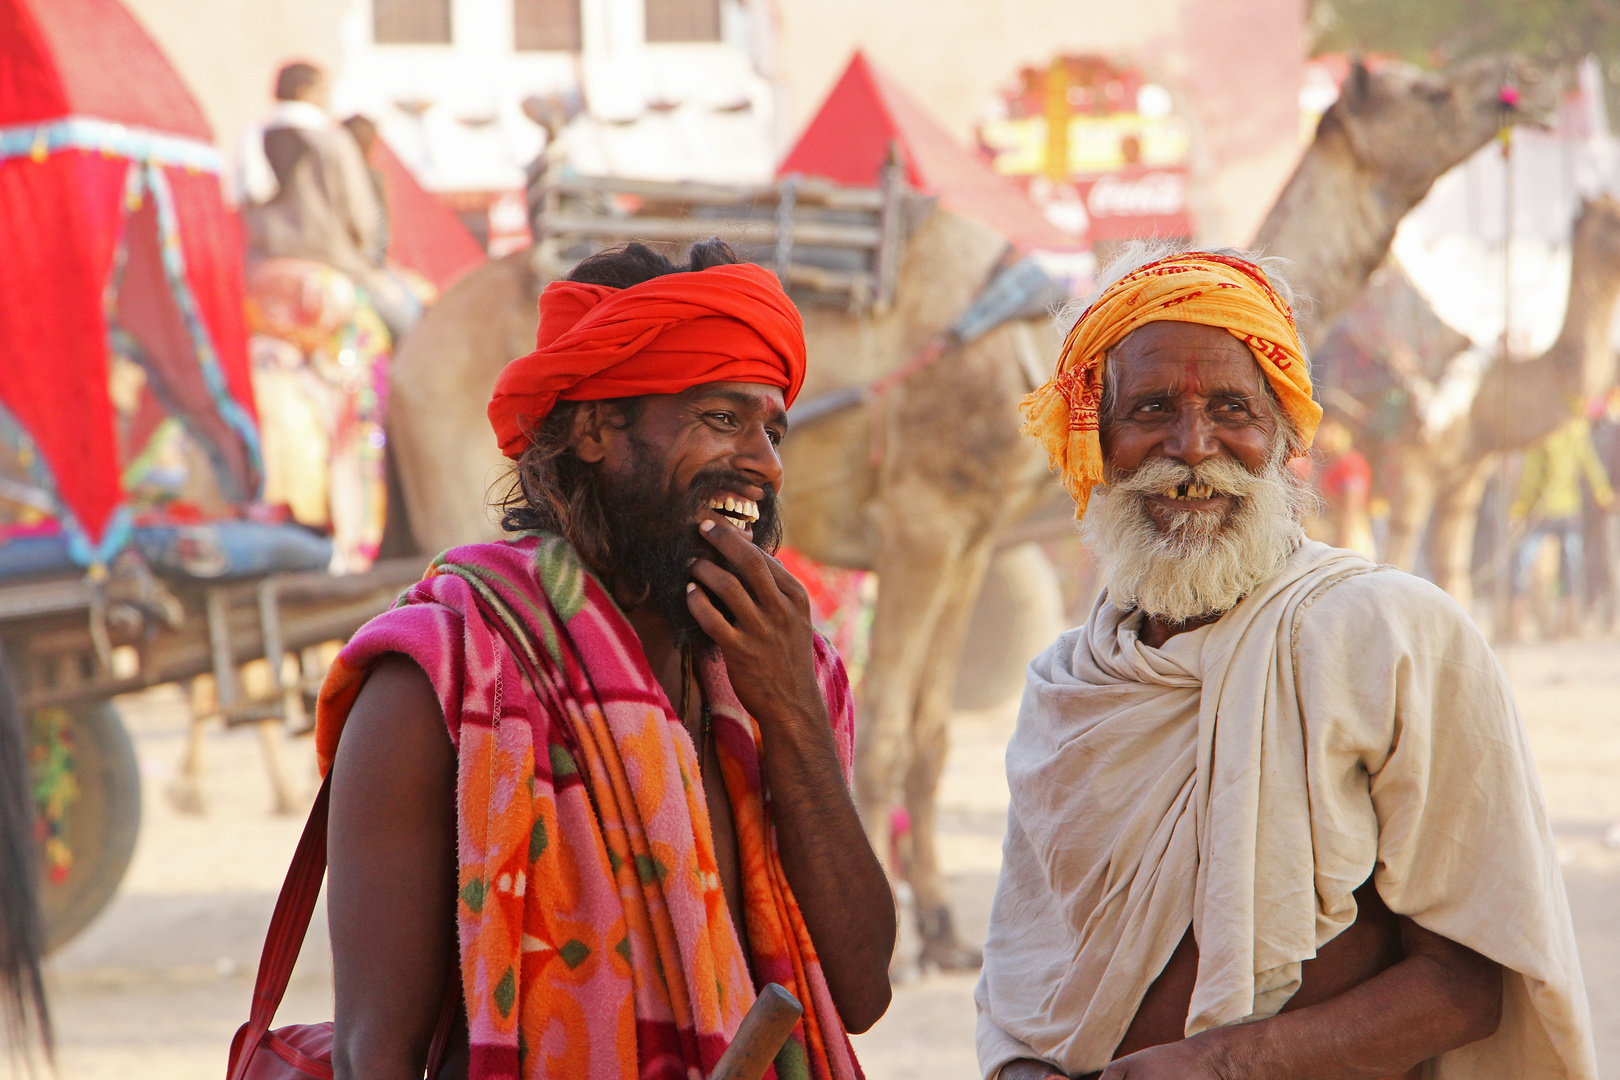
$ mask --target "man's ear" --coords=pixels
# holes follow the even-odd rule
[[[605,402],[598,401],[585,401],[577,404],[572,421],[569,441],[577,456],[585,463],[594,464],[602,462],[608,456],[608,443],[618,429],[611,423],[610,409]]]

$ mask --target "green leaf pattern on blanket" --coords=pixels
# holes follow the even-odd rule
[[[561,536],[544,534],[535,550],[535,563],[540,581],[555,611],[564,623],[571,621],[586,604],[586,571],[572,547]]]

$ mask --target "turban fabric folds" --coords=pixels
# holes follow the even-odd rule
[[[540,319],[536,350],[507,364],[498,379],[487,413],[505,455],[517,459],[530,444],[525,422],[541,422],[560,400],[575,401],[677,393],[703,383],[722,381],[758,383],[781,387],[790,406],[804,379],[806,351],[801,317],[773,274],[754,264],[731,264],[663,275],[624,289],[564,280],[548,284],[539,299]]]
[[[1248,261],[1215,253],[1194,251],[1170,256],[1139,268],[1109,287],[1081,316],[1065,340],[1053,377],[1023,400],[1024,433],[1037,438],[1077,504],[1076,517],[1083,516],[1091,489],[1104,478],[1099,422],[1106,352],[1133,331],[1155,321],[1180,321],[1225,329],[1250,349],[1304,446],[1309,446],[1323,411],[1312,397],[1310,378],[1290,306],[1273,290],[1261,269]]]

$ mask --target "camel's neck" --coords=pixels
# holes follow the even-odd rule
[[[1608,330],[1616,301],[1620,298],[1620,269],[1612,266],[1584,239],[1578,225],[1567,310],[1561,334],[1550,349],[1537,358],[1516,362],[1497,362],[1486,374],[1471,410],[1470,454],[1476,455],[1524,448],[1549,434],[1578,411],[1581,404],[1613,383],[1617,359],[1608,344]]]
[[[1584,398],[1600,391],[1614,379],[1616,363],[1614,351],[1609,347],[1608,338],[1616,302],[1620,299],[1620,268],[1581,243],[1578,232],[1572,259],[1569,297],[1562,329],[1553,347],[1540,359],[1554,366],[1562,381],[1568,384],[1572,393]]]
[[[1329,328],[1349,307],[1388,250],[1397,225],[1412,204],[1381,191],[1377,175],[1357,160],[1349,139],[1341,129],[1324,124],[1256,236],[1255,246],[1266,254],[1282,256],[1294,262],[1293,283],[1313,302],[1300,320],[1302,333],[1309,344],[1318,344]]]

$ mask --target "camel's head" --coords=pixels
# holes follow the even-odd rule
[[[1551,80],[1514,57],[1488,56],[1460,62],[1439,73],[1424,72],[1404,64],[1388,63],[1371,70],[1359,60],[1352,65],[1338,100],[1323,117],[1320,132],[1342,131],[1362,166],[1380,175],[1384,184],[1415,203],[1436,179],[1489,141],[1505,123],[1545,123],[1556,106],[1556,88]]]

